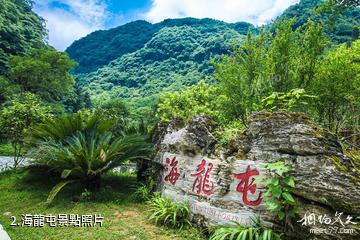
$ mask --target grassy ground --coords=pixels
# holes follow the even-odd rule
[[[172,240],[183,239],[192,240],[203,239],[199,231],[194,228],[180,231],[154,225],[147,220],[147,208],[145,203],[137,203],[132,200],[131,196],[132,190],[131,186],[136,185],[135,176],[129,175],[114,175],[108,176],[104,179],[103,184],[104,188],[101,192],[95,195],[95,199],[87,201],[80,201],[73,196],[79,196],[80,190],[76,186],[68,188],[59,194],[51,206],[46,206],[44,203],[51,188],[59,180],[53,177],[36,174],[27,171],[15,172],[8,172],[0,173],[0,222],[13,240],[40,240],[65,239],[63,240],[94,239],[105,240],[112,239],[161,240]],[[103,227],[58,227],[52,228],[48,227],[38,228],[32,227],[10,226],[11,222],[10,216],[17,216],[17,223],[21,222],[21,218],[22,214],[49,214],[56,215],[61,213],[68,214],[101,214],[104,218]]]

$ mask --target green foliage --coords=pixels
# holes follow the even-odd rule
[[[331,0],[331,2],[333,2],[338,5],[341,5],[347,7],[352,7],[350,6],[358,7],[360,5],[359,0]]]
[[[271,178],[267,179],[266,184],[267,190],[264,195],[264,199],[268,210],[274,212],[280,220],[284,222],[285,232],[288,226],[292,227],[291,223],[291,219],[295,216],[296,210],[296,202],[292,194],[295,188],[295,180],[293,176],[289,175],[291,173],[292,169],[283,162],[277,162],[275,163],[270,163],[265,166],[271,173]]]
[[[247,118],[251,111],[256,109],[259,102],[259,97],[265,89],[263,77],[265,64],[266,50],[265,46],[266,42],[266,36],[262,33],[258,38],[249,33],[242,46],[235,48],[233,52],[228,56],[224,56],[218,61],[213,61],[216,69],[214,76],[219,80],[219,91],[226,96],[223,103],[227,119],[232,120],[240,119],[245,126],[247,122]]]
[[[360,65],[359,61],[360,57],[360,40],[356,40],[350,47],[343,45],[331,51],[325,55],[324,59],[321,63],[314,82],[311,87],[311,93],[318,96],[318,101],[316,105],[316,108],[318,116],[318,121],[322,123],[335,132],[338,133],[341,128],[347,128],[356,129],[359,125],[360,103]]]
[[[317,24],[310,21],[296,31],[292,30],[294,19],[283,22],[278,22],[276,25],[275,33],[263,33],[258,36],[249,35],[241,47],[235,49],[229,56],[225,56],[215,63],[215,76],[219,81],[219,90],[225,97],[223,103],[227,120],[233,120],[240,119],[245,126],[250,113],[261,109],[262,100],[265,99],[266,106],[274,104],[276,107],[286,107],[290,110],[294,107],[298,107],[300,103],[305,103],[303,99],[311,96],[303,93],[303,90],[291,90],[304,86],[308,86],[313,83],[326,43],[321,27]]]
[[[122,99],[114,99],[106,101],[97,107],[96,111],[98,115],[104,116],[104,119],[116,119],[123,118],[121,119],[128,117],[130,113],[127,108],[127,107]]]
[[[157,116],[160,120],[165,121],[169,121],[175,118],[179,117],[187,121],[192,117],[197,115],[204,114],[212,117],[219,122],[223,122],[223,118],[220,111],[221,107],[221,101],[222,97],[219,91],[216,87],[209,86],[203,80],[200,83],[191,87],[185,89],[179,92],[166,92],[161,95],[157,108]]]
[[[269,52],[267,64],[268,66],[268,73],[272,87],[273,91],[278,92],[284,92],[295,87],[296,87],[296,82],[295,71],[292,71],[297,64],[296,58],[297,54],[297,48],[300,47],[297,43],[299,36],[297,31],[293,31],[292,27],[295,19],[291,19],[286,21],[277,22],[274,34],[270,35],[271,44],[269,48]]]
[[[6,64],[7,60],[10,55],[22,55],[32,48],[40,48],[45,47],[44,37],[46,36],[46,31],[44,25],[44,20],[34,12],[32,10],[32,1],[26,0],[0,0],[0,75],[7,73]]]
[[[54,187],[48,198],[48,203],[50,203],[59,191],[68,184],[78,182],[82,183],[83,187],[89,190],[99,190],[101,182],[101,175],[109,171],[125,162],[145,158],[151,149],[149,144],[145,142],[146,137],[139,135],[127,135],[120,137],[114,137],[110,131],[114,122],[103,120],[97,116],[92,116],[85,118],[80,114],[74,114],[72,115],[60,116],[46,123],[36,127],[31,137],[31,141],[33,148],[30,152],[34,164],[43,166],[58,174],[64,180]]]
[[[255,225],[256,226],[250,227],[245,227],[235,222],[236,226],[235,227],[225,226],[217,228],[214,233],[210,238],[210,240],[281,240],[281,238],[282,234],[279,234],[275,232],[270,228],[268,228],[264,226],[258,221],[254,221]]]
[[[162,197],[160,194],[156,194],[148,201],[149,209],[150,213],[149,220],[153,221],[157,224],[160,224],[173,227],[174,228],[182,229],[182,228],[187,226],[191,226],[190,217],[190,211],[188,203],[182,203],[177,201],[173,201],[167,198]]]
[[[0,89],[2,90],[0,93],[0,105],[7,101],[11,99],[11,97],[19,93],[20,91],[20,90],[19,86],[16,85],[11,83],[7,78],[0,76]]]
[[[138,21],[105,31],[97,31],[74,43],[67,51],[72,58],[79,62],[77,70],[78,81],[90,94],[94,103],[117,98],[130,99],[130,103],[135,105],[134,109],[144,108],[148,112],[152,111],[145,106],[155,102],[160,92],[167,91],[177,91],[197,83],[202,79],[209,78],[209,83],[214,83],[214,78],[212,74],[214,69],[209,60],[211,54],[215,58],[222,54],[228,54],[234,46],[242,45],[246,34],[249,30],[256,33],[260,31],[248,23],[237,23],[231,24],[209,19],[186,19],[169,19],[157,24],[152,24],[142,21]],[[286,10],[276,21],[263,29],[266,45],[257,44],[258,40],[253,36],[248,47],[243,47],[242,52],[249,50],[249,55],[240,54],[239,58],[232,57],[228,61],[250,58],[243,65],[243,69],[249,69],[245,72],[233,66],[234,75],[226,81],[230,83],[240,82],[239,88],[230,88],[229,93],[247,91],[251,99],[247,100],[234,93],[227,103],[229,111],[229,117],[242,118],[245,123],[249,110],[256,110],[261,99],[267,96],[272,92],[287,92],[294,88],[305,88],[312,81],[319,58],[322,54],[325,43],[324,39],[325,35],[334,42],[350,42],[354,40],[358,31],[360,10],[356,8],[349,8],[340,13],[333,28],[328,20],[332,13],[316,14],[315,11],[323,2],[318,0],[303,0]],[[268,44],[267,38],[271,38],[273,43],[269,48]],[[251,81],[252,87],[246,87],[245,81]],[[237,76],[239,72],[246,73],[246,76]],[[271,86],[266,82],[271,78]],[[271,88],[267,90],[266,85]]]
[[[68,112],[75,113],[83,109],[92,109],[93,105],[91,101],[89,93],[82,88],[79,84],[75,83],[75,84],[69,95],[63,102],[64,103],[66,112]]]
[[[49,107],[43,105],[34,94],[27,93],[16,98],[7,103],[4,108],[0,112],[0,131],[1,135],[6,137],[10,142],[13,148],[14,162],[15,168],[20,162],[20,158],[23,152],[25,145],[24,141],[31,127],[35,126],[36,124],[43,123],[51,117],[51,111]]]
[[[50,102],[53,101],[57,101],[63,99],[63,96],[69,93],[74,84],[74,80],[69,71],[75,66],[75,62],[69,59],[67,55],[64,53],[48,49],[34,49],[24,56],[13,56],[9,58],[9,66],[10,70],[9,75],[9,80],[13,83],[19,85],[23,91],[35,93],[43,99]]]
[[[298,86],[300,88],[308,88],[313,82],[325,49],[328,45],[328,40],[324,35],[322,24],[318,24],[312,21],[308,20],[303,26],[299,28],[300,33],[300,37],[297,44],[299,45],[296,49],[296,56],[297,54],[296,62],[297,66],[296,70]]]
[[[360,9],[357,7],[352,7],[347,3],[352,1],[340,1],[344,4],[336,5],[337,0],[324,1],[316,0],[302,0],[298,3],[291,6],[280,16],[279,16],[275,22],[285,21],[296,17],[293,27],[295,29],[305,24],[309,19],[318,23],[324,27],[326,36],[335,43],[339,43],[350,42],[356,39],[358,34],[357,29],[360,24]],[[270,29],[274,27],[270,25]]]
[[[2,143],[4,144],[0,144],[0,155],[3,156],[9,156],[13,155],[14,151],[14,150],[11,144],[9,143]]]
[[[224,145],[226,145],[230,143],[230,142],[238,137],[244,132],[245,128],[241,121],[233,121],[216,129],[216,136],[218,140],[219,138],[219,144]]]
[[[84,190],[81,194],[79,198],[79,200],[85,202],[90,201],[93,195],[93,193],[92,192],[87,190],[88,189],[84,189]]]
[[[144,47],[160,31],[165,28],[170,32],[172,28],[189,26],[188,29],[199,28],[204,32],[213,31],[213,30],[217,31],[216,27],[224,27],[233,30],[242,34],[246,34],[248,30],[253,28],[252,24],[241,22],[233,24],[228,24],[218,21],[210,19],[201,19],[186,18],[182,19],[169,19],[157,24],[152,24],[142,20],[136,21],[105,31],[97,31],[92,33],[86,37],[74,42],[66,51],[72,59],[76,60],[80,64],[76,69],[76,73],[88,73],[96,70],[110,63],[111,61],[136,51]],[[155,59],[159,54],[156,53],[154,48],[148,56],[146,60]],[[183,43],[179,42],[178,46],[173,46],[177,48],[182,48]],[[192,39],[183,38],[182,40],[187,41]],[[173,48],[170,44],[167,48]]]
[[[133,52],[144,46],[159,29],[159,27],[145,21],[139,21],[131,22],[119,27],[111,29],[107,31],[95,31],[86,37],[76,41],[66,50],[70,57],[78,62],[80,64],[76,69],[76,73],[84,73],[96,70],[100,67],[106,65],[117,58],[118,58],[125,54]]]
[[[292,89],[290,92],[284,93],[275,92],[270,95],[262,100],[265,109],[269,110],[270,111],[276,111],[282,109],[284,109],[288,111],[295,111],[299,112],[300,111],[305,112],[309,104],[316,96],[306,94],[304,89]]]
[[[123,135],[129,130],[129,126],[130,128],[134,126],[134,124],[129,122],[130,121],[130,112],[129,112],[127,107],[122,99],[113,99],[104,102],[96,108],[94,114],[105,120],[110,120],[114,121],[114,124],[112,129],[111,130],[114,135],[119,136]]]
[[[209,59],[211,54],[216,55],[228,53],[233,45],[240,43],[243,38],[242,34],[243,30],[239,34],[240,25],[227,24],[216,20],[181,19],[166,21],[157,26],[158,30],[153,35],[151,29],[151,38],[146,41],[142,46],[135,50],[119,56],[111,62],[92,72],[78,75],[78,81],[84,88],[88,89],[94,103],[117,98],[121,98],[132,99],[140,104],[136,108],[149,105],[150,101],[154,102],[161,91],[177,91],[197,83],[213,72],[213,68],[210,63]],[[95,35],[79,41],[98,41],[100,45],[107,45],[100,39],[96,39]],[[136,28],[136,24],[143,24],[138,21],[126,27],[131,27]],[[79,58],[75,58],[79,63],[80,68],[85,66]],[[71,46],[68,51],[69,55],[73,57],[73,49]],[[89,56],[87,52],[82,52],[85,59]],[[133,42],[133,37],[126,42]],[[106,54],[113,51],[106,50]],[[106,31],[97,34],[106,34]],[[209,79],[208,83],[214,80]]]
[[[141,183],[137,183],[137,184],[134,189],[136,189],[135,190],[132,195],[132,199],[133,199],[138,202],[146,201],[150,200],[152,196],[152,191],[150,187],[145,184]]]

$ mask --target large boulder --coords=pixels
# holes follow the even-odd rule
[[[269,175],[264,164],[281,161],[293,167],[296,181],[296,190],[294,194],[298,204],[298,218],[293,221],[294,228],[288,239],[359,239],[359,230],[355,230],[354,219],[350,217],[360,216],[360,178],[352,168],[350,159],[344,154],[341,146],[334,136],[327,131],[317,126],[304,114],[279,111],[274,113],[262,112],[254,113],[251,117],[247,130],[234,139],[226,146],[219,146],[213,132],[217,125],[210,119],[202,116],[191,119],[187,124],[179,120],[162,127],[157,133],[157,152],[155,160],[163,166],[161,181],[161,190],[164,196],[177,200],[189,202],[194,221],[206,225],[231,225],[235,221],[247,226],[253,224],[252,219],[259,217],[264,224],[277,228],[280,224],[275,215],[266,209],[262,195],[265,190],[265,186],[254,180],[260,176],[265,177]]]

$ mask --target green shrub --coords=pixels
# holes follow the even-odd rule
[[[178,92],[164,92],[161,96],[158,104],[156,113],[158,118],[163,121],[170,121],[174,118],[178,117],[183,119],[187,121],[192,117],[199,115],[206,115],[211,117],[215,120],[219,122],[223,122],[223,117],[221,114],[221,102],[222,96],[216,87],[207,85],[205,81],[201,81],[196,85],[194,85],[183,90]]]
[[[216,229],[214,233],[210,238],[210,240],[280,240],[282,235],[275,232],[271,229],[264,226],[258,221],[254,221],[255,225],[256,226],[250,227],[244,227],[238,223],[237,222],[235,227],[225,226],[220,227]]]
[[[61,189],[68,184],[75,183],[81,183],[83,187],[91,191],[96,191],[100,189],[101,183],[101,176],[125,162],[146,158],[147,154],[151,151],[151,145],[146,142],[146,137],[137,134],[115,137],[110,131],[113,125],[111,121],[105,121],[94,115],[88,118],[84,118],[81,114],[74,114],[56,118],[48,123],[41,125],[34,129],[32,136],[30,140],[33,147],[29,154],[35,164],[46,167],[52,171],[60,175],[63,181],[56,185],[50,193],[47,202],[50,203]]]
[[[308,108],[309,103],[313,101],[317,97],[315,96],[306,94],[305,90],[303,89],[293,89],[288,92],[284,93],[278,92],[274,92],[269,96],[263,99],[262,101],[264,109],[266,109],[270,111],[276,111],[280,109],[285,109],[289,111],[295,111],[300,112],[298,111],[306,112],[306,108]]]
[[[265,168],[269,170],[271,174],[271,178],[267,179],[266,184],[267,190],[264,195],[264,199],[268,210],[274,212],[278,216],[279,220],[284,222],[285,232],[288,226],[292,227],[291,220],[295,215],[297,211],[296,208],[296,202],[293,196],[293,194],[295,187],[295,178],[290,175],[292,168],[283,162],[276,162],[272,163],[266,164]]]
[[[149,210],[151,214],[149,217],[149,220],[153,221],[157,224],[161,224],[172,227],[181,229],[187,226],[191,226],[190,217],[190,211],[188,203],[182,203],[177,201],[173,201],[167,198],[162,197],[160,194],[155,194],[148,202],[149,206]]]
[[[241,121],[239,120],[238,120],[230,123],[224,127],[219,128],[216,132],[216,134],[219,139],[219,144],[224,145],[228,144],[238,136],[244,132],[245,127]]]

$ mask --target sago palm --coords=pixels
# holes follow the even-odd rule
[[[59,117],[34,129],[30,142],[33,147],[30,153],[33,163],[38,165],[45,166],[51,170],[58,173],[63,180],[53,188],[49,195],[47,202],[50,203],[61,189],[68,184],[76,182],[80,182],[87,190],[96,190],[100,188],[102,174],[117,167],[123,163],[129,161],[145,158],[151,149],[150,144],[146,142],[146,137],[138,134],[124,135],[120,137],[116,137],[109,131],[112,127],[112,122],[102,120],[95,115],[84,120],[81,114],[74,114],[65,116]]]

